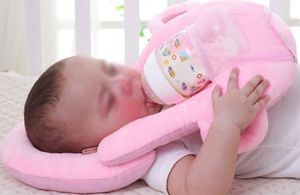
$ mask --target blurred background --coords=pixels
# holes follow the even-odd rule
[[[42,55],[41,66],[43,70],[55,62],[63,58],[75,55],[75,27],[74,0],[38,0],[41,28],[41,53]],[[125,59],[125,51],[124,14],[125,0],[90,0],[90,9],[89,13],[90,17],[90,56],[109,59],[113,61],[129,64],[133,62]],[[22,74],[28,74],[28,64],[30,61],[28,58],[28,50],[31,46],[31,42],[28,39],[28,27],[26,19],[26,7],[31,6],[30,2],[34,0],[0,0],[0,71],[15,71]],[[138,28],[135,32],[138,39],[137,45],[132,45],[140,52],[146,44],[150,36],[147,27],[149,20],[169,6],[176,3],[183,2],[183,0],[127,0],[134,6],[138,8],[137,18],[138,24]],[[300,46],[300,0],[247,0],[262,4],[279,14],[289,25],[298,43],[298,49]],[[209,0],[198,0],[201,2],[206,2]]]

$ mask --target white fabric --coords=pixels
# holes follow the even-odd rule
[[[175,163],[179,161],[182,157],[183,157],[193,153],[192,152],[186,149],[183,143],[179,141],[175,142],[173,142],[165,146],[161,147],[157,149],[157,158],[155,162],[152,166],[150,171],[143,177],[147,184],[153,188],[166,194],[168,194],[167,187],[167,182],[169,174]]]

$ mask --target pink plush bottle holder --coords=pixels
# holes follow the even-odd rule
[[[148,57],[155,48],[159,48],[168,38],[185,28],[193,25],[200,17],[205,16],[206,11],[217,8],[221,8],[230,18],[232,23],[243,33],[243,37],[238,37],[237,40],[241,41],[242,48],[238,54],[228,57],[224,63],[218,58],[211,57],[210,71],[213,78],[211,84],[204,90],[190,98],[162,112],[130,123],[113,134],[104,139],[100,144],[98,148],[101,161],[106,164],[118,164],[135,158],[141,154],[152,150],[158,146],[167,143],[192,132],[186,132],[183,127],[191,123],[197,122],[200,129],[201,136],[204,141],[207,134],[213,115],[211,104],[211,92],[215,85],[219,85],[226,89],[229,72],[234,67],[239,67],[240,71],[239,86],[245,85],[247,81],[257,74],[262,75],[270,81],[271,85],[266,93],[271,96],[271,100],[265,109],[259,113],[253,122],[242,136],[239,149],[239,153],[248,151],[259,145],[264,138],[268,130],[268,119],[266,109],[276,103],[285,93],[291,85],[295,77],[296,70],[295,43],[293,37],[285,23],[278,17],[269,11],[263,6],[247,2],[212,2],[203,5],[196,2],[190,2],[179,5],[175,5],[153,19],[149,27],[153,35],[150,41],[142,53],[136,64],[137,69],[142,72]],[[115,142],[121,143],[113,150],[109,150],[109,147]],[[217,62],[218,67],[214,67],[214,62]],[[128,151],[122,148],[128,148],[130,144]],[[130,140],[136,140],[134,143]]]

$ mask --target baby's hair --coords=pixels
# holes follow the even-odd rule
[[[61,93],[64,81],[63,75],[63,71],[65,67],[65,59],[55,63],[51,66],[40,76],[31,89],[29,93],[25,104],[24,113],[25,126],[27,135],[29,139],[33,146],[39,150],[46,152],[56,153],[69,152],[82,152],[78,149],[66,139],[66,129],[64,129],[64,125],[55,118],[53,116],[60,98]]]

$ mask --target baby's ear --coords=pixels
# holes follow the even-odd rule
[[[81,153],[83,154],[87,154],[96,153],[97,151],[97,147],[99,146],[93,146],[95,147],[91,147],[83,149]]]

